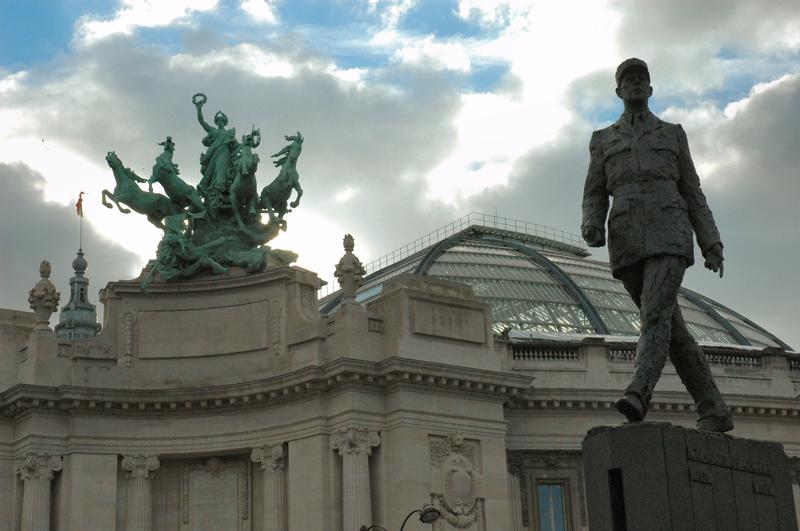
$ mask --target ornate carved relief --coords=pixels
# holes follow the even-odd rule
[[[136,456],[124,456],[121,465],[123,469],[129,472],[128,477],[131,479],[136,478],[151,479],[153,475],[159,468],[160,464],[158,458],[154,456],[134,455]]]
[[[461,529],[474,526],[479,530],[486,528],[483,516],[483,476],[479,473],[480,449],[476,441],[466,441],[461,433],[452,433],[445,438],[433,436],[430,441],[432,490],[431,495],[432,503],[440,512],[442,519],[454,527]],[[444,529],[442,522],[434,525],[435,530]]]
[[[15,472],[20,476],[23,481],[30,479],[45,479],[52,480],[54,476],[54,472],[62,470],[62,458],[59,456],[53,456],[46,454],[30,453],[15,462]]]
[[[479,465],[476,461],[477,449],[476,441],[465,441],[463,434],[459,433],[452,433],[445,437],[432,437],[430,443],[431,466],[438,469],[445,458],[453,453],[457,453],[466,457],[475,468]]]
[[[134,331],[135,319],[132,313],[128,312],[123,316],[124,334],[124,362],[126,367],[130,367],[132,363],[134,343]]]
[[[301,311],[306,318],[310,320],[314,320],[319,318],[319,314],[316,308],[316,301],[314,295],[314,291],[313,287],[306,285],[300,285],[299,291],[300,293],[300,307]]]
[[[369,456],[372,452],[372,448],[380,445],[380,437],[378,433],[361,428],[351,428],[345,431],[337,433],[332,436],[330,443],[331,448],[338,451],[340,455],[352,454]]]

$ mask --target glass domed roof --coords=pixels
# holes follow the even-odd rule
[[[471,285],[476,296],[493,306],[494,332],[526,337],[536,335],[570,335],[639,336],[639,313],[620,281],[613,278],[608,264],[591,259],[579,236],[537,225],[488,215],[472,213],[366,266],[368,274],[356,297],[359,302],[367,302],[380,295],[385,280],[402,273],[414,273]],[[792,349],[778,338],[743,316],[708,298],[685,288],[681,288],[678,301],[688,329],[698,341],[708,343]],[[330,313],[339,305],[339,291],[327,295],[319,301],[322,314]]]

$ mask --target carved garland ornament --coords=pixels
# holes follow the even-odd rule
[[[123,323],[125,331],[124,341],[125,347],[124,355],[125,359],[125,366],[130,367],[132,363],[134,340],[134,325],[136,321],[132,313],[128,312],[123,316]]]
[[[275,355],[280,355],[281,333],[281,328],[282,306],[280,301],[274,300],[271,304],[271,325],[272,344],[275,351]]]

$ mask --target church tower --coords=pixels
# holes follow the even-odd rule
[[[99,333],[101,326],[97,321],[96,307],[88,301],[88,290],[89,280],[85,275],[88,264],[80,247],[72,264],[74,275],[70,280],[70,301],[61,309],[59,324],[55,326],[55,332],[58,337],[72,341],[85,339],[93,337]]]

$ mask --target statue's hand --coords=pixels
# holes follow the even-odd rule
[[[297,200],[290,203],[290,207],[295,208],[299,205],[299,200]]]
[[[706,253],[704,257],[705,261],[704,266],[708,269],[714,272],[718,272],[721,279],[723,277],[724,267],[723,263],[724,259],[721,244],[717,243],[712,246]]]
[[[605,234],[604,230],[593,227],[588,227],[583,230],[583,235],[584,239],[589,247],[601,247],[605,245]]]

